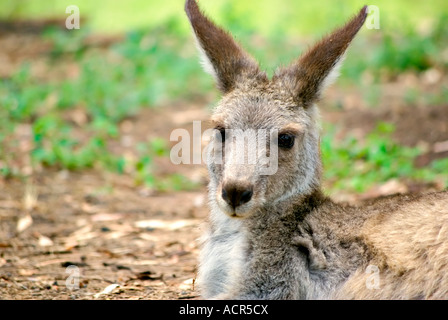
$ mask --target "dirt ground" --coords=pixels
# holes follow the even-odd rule
[[[180,172],[198,183],[199,187],[194,191],[159,193],[136,186],[130,177],[92,171],[74,172],[46,169],[25,180],[0,180],[0,293],[1,299],[199,299],[194,283],[199,247],[198,241],[207,213],[206,195],[207,173],[202,165],[176,167],[166,159],[158,163],[158,175]],[[393,95],[396,91],[392,88],[383,96],[384,104],[373,110],[356,104],[359,99],[356,92],[342,92],[332,88],[323,103],[322,116],[324,120],[336,124],[347,131],[364,135],[372,129],[377,121],[388,121],[396,124],[395,140],[407,145],[426,144],[428,152],[420,159],[420,165],[425,165],[434,159],[448,156],[448,152],[435,150],[434,145],[448,140],[448,104],[432,107],[407,105],[394,102]],[[145,109],[140,116],[127,121],[121,128],[126,139],[137,141],[156,135],[168,139],[173,128],[191,128],[193,120],[207,121],[209,115],[206,101],[185,104],[175,103],[156,109]],[[419,185],[396,182],[374,188],[364,195],[334,194],[337,200],[356,201],[396,192],[423,192],[437,190],[442,186],[430,184]],[[331,99],[342,98],[344,109],[325,108]],[[12,41],[4,34],[0,42]]]

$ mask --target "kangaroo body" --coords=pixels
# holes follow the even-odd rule
[[[367,14],[366,6],[345,25],[324,38],[288,67],[278,69],[270,80],[257,64],[231,37],[202,14],[194,0],[186,0],[186,11],[194,31],[205,69],[214,77],[223,96],[212,117],[217,132],[209,146],[208,155],[210,216],[207,230],[202,239],[198,278],[198,282],[203,298],[223,299],[448,299],[448,191],[417,196],[405,195],[378,199],[359,207],[337,204],[321,192],[321,174],[319,113],[316,103],[324,90],[336,77],[347,47],[363,24]],[[257,141],[266,137],[267,131],[276,133],[264,153],[275,156],[276,170],[268,174],[264,170],[268,165],[263,157],[250,151],[248,146],[241,148],[237,141],[243,133],[251,130]],[[254,161],[241,163],[237,160],[240,155],[245,160],[253,157]],[[223,161],[215,161],[217,149],[223,157]]]
[[[315,194],[310,197],[298,198],[293,205],[290,200],[280,206],[264,208],[251,219],[240,221],[229,218],[219,211],[211,213],[221,216],[221,220],[212,220],[209,231],[203,238],[199,282],[203,289],[202,293],[205,298],[242,299],[446,299],[448,295],[448,236],[447,191],[420,196],[394,196],[363,207],[344,206],[334,203],[320,194]]]

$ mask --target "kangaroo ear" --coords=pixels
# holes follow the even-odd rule
[[[238,44],[233,40],[232,36],[217,26],[201,13],[195,0],[187,0],[185,6],[185,10],[189,19],[195,35],[205,71],[211,74],[216,80],[218,88],[224,93],[231,91],[240,80],[249,77],[256,77],[260,75],[259,67],[255,60],[242,50]]]
[[[353,18],[344,26],[335,30],[312,47],[290,66],[276,73],[275,78],[281,78],[292,84],[293,95],[298,104],[305,107],[319,99],[323,91],[336,79],[339,74],[339,69],[343,61],[346,49],[364,23],[368,11],[368,7],[364,6],[357,15]]]

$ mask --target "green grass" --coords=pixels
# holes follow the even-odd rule
[[[198,86],[198,92],[210,90],[211,82],[188,81],[197,71],[197,61],[195,56],[182,58],[178,56],[186,42],[178,41],[174,43],[167,41],[177,27],[173,24],[166,30],[162,27],[156,35],[135,31],[129,33],[124,41],[113,46],[109,53],[90,51],[84,47],[83,43],[89,32],[78,30],[69,32],[56,29],[48,29],[42,36],[54,44],[49,63],[62,66],[67,60],[74,60],[79,66],[79,76],[74,78],[41,80],[31,74],[31,65],[27,62],[11,77],[0,80],[1,127],[0,140],[2,147],[0,154],[0,164],[2,175],[21,175],[15,159],[21,155],[17,151],[17,141],[10,138],[21,124],[31,125],[33,147],[29,154],[33,167],[46,166],[74,170],[93,168],[121,173],[127,168],[132,173],[137,184],[142,184],[159,189],[178,189],[181,184],[191,189],[192,185],[179,176],[168,177],[163,180],[156,180],[153,175],[153,157],[167,157],[167,153],[161,152],[160,142],[150,142],[144,152],[139,152],[140,158],[133,163],[119,155],[109,151],[109,144],[120,137],[118,126],[123,120],[136,115],[143,107],[151,107],[171,101],[178,96],[189,99],[189,93],[185,94],[185,83]],[[67,116],[72,109],[80,110],[87,120],[81,127]]]
[[[403,179],[429,182],[440,181],[448,188],[448,158],[434,161],[427,167],[417,168],[414,164],[416,157],[422,153],[419,149],[402,146],[395,142],[391,136],[395,129],[393,125],[388,123],[379,123],[375,129],[362,141],[350,136],[340,141],[335,140],[336,131],[334,127],[327,128],[328,133],[324,135],[321,144],[324,167],[324,180],[328,181],[331,186],[331,191],[338,190],[345,190],[357,192],[363,192],[376,184],[383,183],[391,179]]]

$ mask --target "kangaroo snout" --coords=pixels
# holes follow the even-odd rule
[[[252,197],[253,193],[253,189],[252,186],[248,187],[241,187],[237,185],[231,184],[226,184],[222,189],[222,198],[231,206],[235,209],[237,207],[250,201]]]
[[[223,184],[221,196],[224,201],[235,210],[238,207],[250,201],[253,195],[253,186],[249,184],[237,182],[228,182]]]

